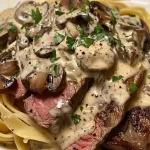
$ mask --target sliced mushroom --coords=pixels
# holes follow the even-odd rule
[[[0,92],[5,92],[6,91],[16,83],[16,79],[14,78],[10,79],[10,80],[5,78],[4,76],[0,75]]]
[[[13,57],[12,56],[11,52],[5,52],[1,54],[0,57],[0,62],[2,63],[7,60],[9,60]]]
[[[129,89],[132,82],[133,83],[135,84],[137,88],[139,88],[143,80],[145,72],[145,70],[142,70],[140,71],[135,75],[132,77],[127,79],[125,82],[128,88]],[[131,90],[129,90],[129,91],[130,91]],[[132,93],[131,92],[131,94],[132,94]]]
[[[29,87],[30,85],[29,89],[33,92],[36,92],[40,94],[44,93],[43,92],[46,88],[46,79],[47,81],[48,74],[43,72],[34,72],[27,77],[27,81],[29,82]]]
[[[111,17],[109,13],[110,12],[110,8],[109,8],[105,5],[101,3],[96,1],[92,1],[91,3],[90,1],[90,10],[94,15],[98,16],[98,17],[102,23],[103,22],[110,21],[111,19]]]
[[[72,13],[68,13],[60,16],[56,19],[56,23],[57,27],[61,29],[65,28],[65,26],[68,21],[73,22],[79,25],[84,29],[85,33],[92,33],[97,25],[98,24],[98,20],[96,16],[93,15],[93,14],[89,12],[90,13],[85,13],[80,10],[80,9],[76,9],[78,10],[74,10]],[[92,17],[92,22],[91,20]]]
[[[16,40],[17,32],[18,34],[17,27],[12,23],[8,22],[8,23],[1,24],[0,27],[2,30],[2,32],[0,32],[0,46],[3,46],[7,44],[8,42],[10,44]]]
[[[90,1],[86,0],[61,0],[60,4],[61,2],[61,6],[62,5],[68,9],[70,9],[70,7],[81,8],[87,3]]]
[[[22,3],[21,4],[17,9],[15,13],[15,16],[16,20],[22,24],[33,24],[34,22],[34,21],[31,16],[31,14],[32,10],[36,10],[36,8],[40,8],[39,9],[42,14],[42,18],[44,19],[47,15],[49,12],[49,6],[48,2],[44,2],[40,4],[41,3],[37,3],[34,1],[26,1]]]
[[[50,69],[50,73],[48,77],[48,83],[47,87],[50,92],[58,93],[59,92],[65,87],[66,79],[66,73],[63,67],[60,65],[54,64],[56,65],[52,65]]]
[[[10,62],[5,62],[1,64],[0,65],[0,75],[12,76],[13,75],[17,72],[19,71],[19,69],[17,61],[8,61]]]
[[[136,29],[138,30],[134,30],[132,34],[132,38],[135,43],[139,48],[141,51],[143,49],[145,40],[146,40],[146,30],[142,29]]]
[[[129,30],[127,29],[131,29],[135,30],[141,28],[142,26],[140,19],[136,17],[131,17],[127,15],[123,15],[125,16],[121,16],[120,20],[118,22],[121,27],[121,28],[125,29]]]
[[[29,46],[29,39],[23,34],[19,34],[18,36],[17,43],[20,49],[23,49]]]
[[[47,47],[39,48],[36,52],[35,50],[35,54],[39,57],[44,58],[49,58],[52,51],[53,53],[54,49],[52,47],[48,46]]]

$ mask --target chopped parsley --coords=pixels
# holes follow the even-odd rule
[[[2,47],[0,47],[0,54],[4,48]]]
[[[127,22],[129,25],[134,26],[136,25],[131,22]]]
[[[81,12],[86,13],[87,11],[86,6],[84,6],[83,8],[82,6]]]
[[[99,24],[96,28],[95,26],[95,29],[93,33],[92,34],[94,39],[98,41],[103,41],[104,40],[106,35],[107,35],[107,33]]]
[[[54,37],[54,41],[56,45],[60,44],[65,38],[65,36],[59,33],[56,33]]]
[[[54,66],[55,76],[58,77],[60,73],[60,67],[57,65]]]
[[[0,34],[3,30],[4,29],[0,27]]]
[[[68,46],[72,51],[74,54],[75,50],[75,45],[76,39],[75,39],[71,37],[67,36],[67,40],[66,38]]]
[[[110,11],[111,15],[112,23],[113,24],[115,25],[117,22],[116,18],[112,10]]]
[[[27,24],[23,24],[21,28],[20,27],[21,30],[26,29],[27,31],[28,25]]]
[[[78,25],[77,28],[78,32],[79,30],[80,36],[81,37],[86,36],[83,29]]]
[[[83,106],[80,106],[80,110],[82,113],[83,109]]]
[[[122,42],[117,32],[117,38],[115,38],[115,40],[121,48],[125,49],[125,46]]]
[[[71,6],[70,9],[69,13],[71,13],[78,8],[74,7],[76,6]]]
[[[136,15],[134,14],[129,14],[130,17],[136,17]]]
[[[34,41],[38,41],[40,37],[41,36],[36,35],[34,38]]]
[[[81,65],[81,61],[76,60],[77,66],[80,67]]]
[[[13,33],[16,33],[17,31],[17,27],[12,23],[8,24],[10,25],[10,27],[9,31]]]
[[[59,16],[63,15],[64,13],[65,15],[65,12],[57,11],[55,11],[55,14]]]
[[[129,88],[131,93],[135,93],[138,89],[135,83],[131,83]]]
[[[96,35],[100,33],[106,33],[104,29],[102,29],[104,28],[99,25],[98,24],[95,28],[93,33],[92,34],[92,35]]]
[[[78,115],[72,115],[71,118],[74,124],[78,124],[80,121],[80,116]]]
[[[148,75],[147,78],[150,79],[150,75]]]
[[[123,79],[123,76],[113,76],[112,79],[113,82],[119,81],[119,80]]]
[[[41,21],[42,17],[42,15],[37,7],[36,10],[34,10],[32,9],[31,15],[32,19],[36,22],[34,23],[37,24]]]
[[[32,67],[35,69],[33,70],[37,70],[38,67],[36,66]]]
[[[16,72],[12,77],[13,78],[17,78],[19,76],[20,72]]]
[[[56,50],[55,50],[51,52],[50,55],[50,61],[53,63],[61,58],[59,57],[57,57],[56,52]]]
[[[87,37],[83,37],[80,44],[87,48],[91,47],[89,46],[92,45],[94,43],[94,39]]]

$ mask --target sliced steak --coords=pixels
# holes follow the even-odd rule
[[[137,107],[135,108],[134,108],[126,114],[126,115],[123,121],[117,128],[112,131],[110,135],[107,139],[105,143],[103,144],[104,146],[105,147],[112,150],[149,150],[148,148],[148,144],[150,144],[150,107],[140,108],[141,107]]]
[[[80,128],[78,128],[78,125],[76,125],[74,133],[74,135],[72,131],[70,131],[74,129],[73,126],[68,129],[65,130],[63,134],[62,132],[58,137],[57,141],[60,145],[63,150],[94,150],[97,146],[98,145],[102,143],[112,129],[118,125],[124,117],[126,111],[127,103],[127,102],[129,98],[125,98],[118,94],[118,93],[122,92],[120,90],[124,88],[119,85],[118,91],[117,91],[115,95],[108,93],[105,98],[110,94],[110,96],[112,99],[109,104],[103,104],[106,106],[101,109],[99,109],[99,113],[98,113],[95,115],[94,124],[92,124],[93,131],[92,131],[90,127],[88,129],[93,132],[89,132],[91,133],[84,135],[84,132],[82,135],[84,136],[78,136],[76,137],[75,133],[80,134],[80,132],[82,132]],[[128,86],[132,83],[139,87],[143,78],[144,71],[141,71],[131,79],[128,79],[125,83],[128,89]],[[123,98],[126,102],[122,105],[118,105],[115,101],[112,100],[119,96],[121,99],[120,100],[121,102]],[[71,135],[76,141],[73,143],[68,147],[67,146],[66,141],[68,142],[69,140],[69,142],[68,146],[72,141],[70,143],[69,139],[71,138]],[[88,122],[86,122],[86,118],[84,118],[86,123],[85,122],[85,126],[82,125],[82,130],[85,130],[86,133],[86,124],[88,124]],[[114,83],[112,86],[118,86],[118,85]],[[108,92],[107,90],[104,91]],[[122,94],[125,92],[123,91],[122,90],[123,93]],[[129,83],[130,80],[130,84]]]
[[[27,90],[23,84],[21,80],[22,79],[18,79],[16,84],[10,89],[9,89],[8,93],[12,95],[17,99],[19,99],[24,98],[27,93]]]
[[[68,82],[66,87],[61,93],[57,94],[51,94],[47,93],[42,95],[32,95],[28,98],[25,101],[24,107],[28,115],[34,119],[39,125],[43,127],[48,128],[53,132],[59,132],[60,129],[63,124],[63,126],[67,123],[69,123],[69,117],[72,113],[72,112],[76,110],[76,108],[80,105],[85,94],[89,88],[89,87],[91,83],[92,79],[84,79],[86,80],[82,80],[80,84],[76,84],[71,82]],[[68,120],[68,122],[65,121]]]

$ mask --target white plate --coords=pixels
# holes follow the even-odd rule
[[[14,7],[18,4],[20,4],[18,3],[24,0],[0,0],[0,11],[1,11],[7,8]],[[121,0],[123,1],[127,4],[132,3],[139,5],[146,8],[150,13],[150,0]],[[6,145],[0,144],[0,150],[16,150],[16,148],[14,146],[10,145]]]

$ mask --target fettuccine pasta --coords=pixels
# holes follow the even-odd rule
[[[53,150],[59,149],[54,142],[52,136],[49,132],[49,131],[38,126],[27,114],[23,113],[20,109],[15,106],[15,99],[8,95],[1,94],[0,97],[0,143],[4,143],[11,142],[15,144],[18,150],[29,150],[29,141],[31,140],[46,143],[51,146],[51,149],[55,149]],[[144,21],[146,22],[149,27],[150,27],[150,16],[148,12],[143,8],[138,6],[129,6],[125,4],[120,0],[121,1],[115,0],[100,0],[100,2],[101,2],[110,6],[110,7],[119,9],[121,15],[125,15],[134,14],[136,15]],[[53,0],[49,0],[47,1],[51,3],[56,2]]]

